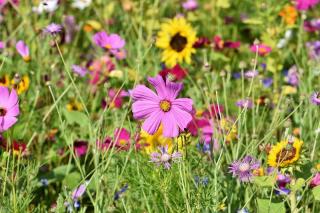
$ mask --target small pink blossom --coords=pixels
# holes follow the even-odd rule
[[[16,45],[16,49],[21,56],[23,57],[24,61],[28,62],[31,59],[29,53],[29,49],[27,45],[21,40],[17,42]]]
[[[104,31],[96,33],[93,37],[93,41],[99,46],[108,50],[120,49],[124,47],[125,43],[125,41],[117,34],[111,34],[109,35]]]
[[[320,185],[320,173],[318,172],[312,179],[310,183],[310,185],[312,188],[317,186]]]
[[[268,54],[272,51],[272,48],[266,45],[262,44],[255,44],[251,46],[250,49],[253,53],[256,53],[258,50],[258,54],[261,56],[264,56]]]
[[[187,0],[187,1],[182,3],[182,7],[186,10],[190,10],[190,11],[194,10],[198,8],[198,4],[197,0]]]

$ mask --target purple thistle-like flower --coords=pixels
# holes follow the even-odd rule
[[[47,27],[45,27],[43,31],[44,31],[44,33],[48,34],[55,35],[61,32],[63,28],[62,27],[61,25],[54,23],[49,24]]]
[[[168,153],[168,145],[164,146],[166,147],[159,147],[160,153],[158,152],[154,152],[150,154],[150,160],[158,166],[163,165],[165,169],[170,169],[171,167],[171,162],[175,162],[181,159],[182,155],[181,153],[176,151],[172,153],[173,154]]]
[[[314,104],[319,106],[320,104],[320,93],[319,92],[316,92],[312,93],[312,94],[310,98],[310,101]]]
[[[253,175],[253,171],[259,168],[260,166],[260,162],[251,156],[247,156],[241,160],[234,161],[229,168],[231,174],[232,172],[233,177],[237,177],[241,182],[250,182],[252,179]]]
[[[89,71],[85,68],[78,65],[72,65],[72,69],[74,73],[78,74],[79,76],[84,77],[88,72]]]
[[[253,104],[252,100],[248,99],[242,99],[236,102],[236,106],[240,107],[241,108],[246,108],[251,109],[253,108]]]

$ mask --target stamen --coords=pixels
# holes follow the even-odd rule
[[[170,111],[171,107],[171,103],[167,100],[163,100],[161,101],[160,102],[160,107],[162,111],[166,112]]]

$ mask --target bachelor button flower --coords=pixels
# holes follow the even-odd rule
[[[104,31],[96,33],[93,37],[93,40],[96,44],[97,45],[108,50],[120,49],[124,47],[125,43],[125,42],[120,36],[116,34],[111,34],[109,35]]]
[[[319,107],[320,103],[320,93],[319,92],[316,92],[312,93],[312,94],[310,98],[310,100],[314,105],[318,105]]]
[[[9,94],[9,88],[0,86],[0,132],[4,132],[12,126],[17,122],[17,118],[16,118],[19,114],[19,108],[18,97],[16,92],[13,88]]]
[[[260,73],[258,71],[254,70],[250,70],[246,72],[245,71],[244,76],[245,78],[250,79],[255,77]]]
[[[273,84],[273,78],[266,78],[262,80],[262,85],[263,83],[264,87],[268,88],[269,87]]]
[[[85,68],[78,65],[72,65],[72,69],[74,73],[78,74],[79,76],[84,77],[88,72],[89,71]]]
[[[187,0],[187,1],[182,3],[182,7],[186,10],[193,10],[197,9],[198,5],[198,4],[197,0]]]
[[[168,151],[168,145],[164,146],[166,147],[159,147],[160,153],[158,152],[154,152],[150,154],[151,162],[155,163],[158,166],[163,165],[165,169],[170,169],[171,167],[171,162],[175,162],[181,159],[182,155],[181,153],[176,151],[171,154]]]
[[[49,24],[47,27],[45,27],[43,31],[45,32],[43,33],[54,35],[56,35],[62,31],[62,26],[58,24],[54,23]]]
[[[120,198],[122,194],[126,192],[128,189],[128,184],[126,184],[126,185],[119,190],[120,191],[115,192],[114,197],[114,201],[116,201]]]
[[[243,108],[247,108],[252,109],[253,107],[253,102],[249,99],[244,99],[237,101],[236,104],[238,107]]]
[[[144,119],[144,122],[141,128],[150,134],[154,134],[158,129],[161,123],[163,126],[163,135],[166,137],[177,137],[179,134],[179,129],[184,130],[192,119],[192,114],[191,116],[193,100],[192,99],[186,98],[176,98],[183,87],[183,83],[176,83],[165,80],[159,75],[153,78],[149,77],[148,80],[155,88],[157,92],[157,94],[145,86],[141,85],[136,86],[130,93],[133,100],[132,110],[134,118],[140,120]]]
[[[30,57],[29,53],[29,49],[27,45],[21,40],[17,42],[16,45],[16,49],[21,56],[22,56],[24,61],[27,62],[29,62],[31,58]]]
[[[238,177],[238,179],[242,182],[249,182],[252,180],[253,172],[260,167],[260,162],[252,157],[253,156],[247,156],[241,160],[234,161],[230,166],[229,168],[231,173],[232,173],[233,177]]]
[[[287,184],[288,184],[292,181],[291,180],[290,176],[285,174],[279,173],[277,176],[277,181],[278,189],[276,189],[275,193],[279,195],[288,195],[290,193],[290,189],[286,188]]]

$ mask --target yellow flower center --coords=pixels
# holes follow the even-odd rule
[[[187,38],[183,36],[180,35],[180,33],[178,33],[174,35],[171,39],[170,44],[171,48],[178,52],[181,52],[185,47],[187,43]]]
[[[106,50],[107,49],[111,49],[111,45],[110,44],[106,44],[108,45],[105,45]]]
[[[171,103],[167,100],[163,100],[161,101],[160,102],[160,107],[162,111],[166,112],[170,111],[171,107]]]
[[[0,108],[0,116],[5,116],[7,112],[6,109],[2,108]]]

